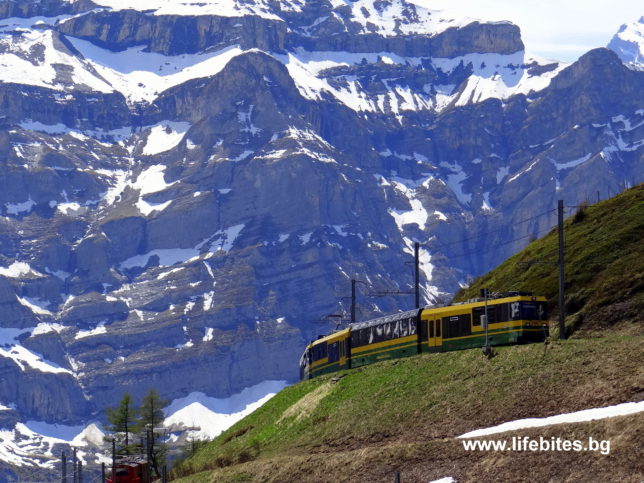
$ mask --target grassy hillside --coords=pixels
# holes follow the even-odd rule
[[[173,471],[179,481],[216,482],[392,482],[397,471],[403,482],[425,482],[451,475],[459,481],[643,481],[641,443],[644,438],[644,413],[598,421],[519,431],[491,437],[495,439],[510,439],[512,435],[573,440],[592,438],[611,440],[610,455],[587,452],[467,452],[455,437],[468,431],[526,417],[538,417],[644,399],[644,338],[642,334],[642,241],[644,233],[644,188],[640,185],[617,198],[589,207],[566,223],[569,325],[577,330],[570,340],[496,348],[496,355],[488,360],[479,349],[438,354],[427,354],[394,361],[388,361],[307,381],[286,388],[254,413],[235,425]],[[458,296],[466,299],[478,293],[478,287],[528,289],[545,295],[554,303],[557,296],[557,267],[543,264],[521,264],[532,259],[556,259],[556,233],[537,241]]]
[[[588,335],[598,335],[608,327],[628,333],[640,333],[642,327],[644,304],[644,183],[610,199],[579,210],[565,221],[566,322],[570,331],[580,330]],[[558,238],[556,228],[545,237],[530,244],[525,250],[510,258],[494,270],[476,280],[466,289],[457,294],[455,300],[459,301],[478,296],[480,288],[488,287],[492,290],[528,290],[547,297],[555,315],[558,311],[558,268],[554,263],[558,256]]]
[[[478,474],[484,480],[491,480],[498,470],[493,462],[502,457],[508,461],[503,467],[504,474],[515,481],[548,481],[547,474],[561,478],[583,474],[591,467],[598,481],[641,481],[639,444],[644,433],[644,414],[606,421],[518,432],[522,435],[553,435],[561,438],[578,439],[590,435],[597,439],[607,434],[612,440],[611,455],[556,453],[531,453],[531,466],[524,466],[519,463],[527,454],[467,453],[454,437],[468,431],[526,417],[541,417],[644,398],[644,360],[641,336],[610,336],[603,338],[587,339],[497,348],[497,356],[489,360],[478,350],[416,356],[403,360],[389,361],[342,373],[337,381],[330,375],[288,387],[255,412],[225,432],[175,471],[175,476],[186,475],[184,481],[251,482],[392,482],[396,471],[400,471],[404,482],[423,481],[449,476],[466,481]],[[556,459],[561,467],[541,468],[538,462]]]

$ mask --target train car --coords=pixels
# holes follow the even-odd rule
[[[418,353],[418,324],[420,309],[386,316],[360,323],[350,324],[350,367],[358,367],[382,360],[410,356]]]
[[[327,336],[319,338],[311,343],[306,349],[300,361],[301,379],[307,379],[322,374],[350,368],[349,361],[349,352],[350,354],[349,342],[350,328],[339,331]]]
[[[547,313],[547,303],[545,297],[536,297],[529,293],[513,292],[494,295],[487,300],[481,299],[448,306],[413,310],[354,324],[345,329],[320,338],[307,346],[300,360],[300,374],[302,379],[308,379],[321,374],[367,365],[381,360],[404,357],[424,352],[437,352],[482,347],[486,344],[486,332],[481,316],[487,312],[487,341],[490,346],[542,341],[548,336]]]
[[[436,308],[423,309],[420,316],[421,352],[437,352],[482,347],[486,341],[486,332],[481,317],[486,312],[486,301],[478,298],[476,301]],[[547,303],[545,297],[536,297],[528,293],[511,293],[488,299],[487,304],[489,345],[500,345],[543,341],[548,332],[547,323]]]
[[[116,463],[115,471],[115,475],[109,475],[106,479],[106,483],[150,483],[151,481],[149,467],[146,459],[132,456],[118,459]]]

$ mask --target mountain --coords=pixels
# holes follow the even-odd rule
[[[607,47],[615,52],[629,68],[640,71],[644,70],[644,15],[636,22],[622,25],[619,31],[611,40]]]
[[[635,481],[643,475],[636,455],[644,420],[644,407],[641,368],[643,362],[641,313],[644,308],[642,236],[644,232],[644,184],[608,200],[581,208],[565,222],[569,339],[562,341],[556,337],[558,270],[550,261],[557,253],[557,230],[537,240],[479,279],[457,296],[457,302],[478,296],[480,287],[496,288],[506,280],[514,280],[516,290],[533,289],[549,297],[551,337],[545,343],[495,347],[496,355],[488,360],[479,349],[421,355],[386,361],[322,376],[290,386],[172,470],[179,481],[243,481],[247,482],[344,481],[391,482],[398,471],[402,481],[420,483],[450,477],[452,481]],[[502,442],[517,439],[588,441],[588,437],[611,442],[610,459],[589,452],[561,451],[466,451],[462,441],[464,434]]]
[[[114,406],[127,390],[137,401],[153,386],[168,400],[181,400],[197,393],[222,400],[269,381],[293,381],[297,376],[297,360],[305,341],[336,326],[329,314],[349,313],[350,279],[358,279],[358,319],[412,307],[413,295],[372,295],[412,291],[413,242],[421,242],[421,292],[423,303],[446,299],[464,285],[554,226],[557,198],[572,206],[598,195],[605,199],[640,181],[644,170],[644,73],[629,68],[609,49],[592,50],[571,65],[541,60],[525,52],[518,26],[452,17],[402,1],[205,1],[154,0],[141,7],[120,0],[0,1],[0,369],[5,382],[0,387],[3,423],[16,440],[29,440],[28,430],[16,431],[17,423],[55,424],[75,428],[99,421],[105,407]]]

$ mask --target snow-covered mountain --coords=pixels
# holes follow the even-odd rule
[[[644,15],[638,21],[628,24],[622,25],[618,33],[617,32],[608,45],[608,48],[614,51],[630,69],[644,71]]]
[[[413,295],[372,297],[373,292],[411,291],[413,242],[421,242],[422,295],[425,302],[441,300],[554,225],[557,198],[570,205],[611,195],[642,179],[644,144],[644,73],[626,67],[610,49],[595,49],[571,65],[543,61],[525,52],[516,25],[455,18],[401,1],[203,1],[153,0],[140,7],[118,0],[0,1],[0,372],[0,422],[9,432],[28,422],[85,429],[128,390],[138,401],[152,386],[175,403],[199,392],[203,401],[227,398],[268,381],[295,380],[298,356],[307,339],[335,327],[324,316],[349,310],[350,278],[359,279],[359,319],[413,306]]]

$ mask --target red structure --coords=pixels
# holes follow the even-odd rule
[[[106,483],[151,483],[150,473],[147,461],[145,459],[137,457],[128,457],[117,460],[115,471],[115,476],[111,475],[106,478]]]

